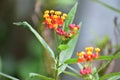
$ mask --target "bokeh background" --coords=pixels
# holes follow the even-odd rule
[[[42,26],[43,17],[42,19],[43,13],[46,9],[51,9],[60,10],[67,13],[72,7],[75,3],[77,1],[78,1],[78,7],[76,15],[74,21],[74,23],[78,24],[81,20],[82,23],[81,32],[79,36],[79,40],[78,41],[74,52],[73,57],[76,57],[76,52],[79,51],[84,50],[85,47],[90,46],[101,46],[97,43],[105,39],[107,39],[106,45],[104,46],[109,45],[105,51],[107,55],[113,52],[118,49],[119,49],[120,38],[119,37],[120,33],[119,26],[120,18],[120,14],[109,9],[91,0],[41,0],[0,0],[0,71],[10,75],[18,78],[21,80],[26,80],[28,77],[30,72],[40,73],[40,74],[49,76],[53,76],[51,70],[49,70],[49,66],[51,65],[49,57],[44,50],[44,49],[35,37],[31,32],[22,27],[16,27],[13,23],[13,22],[26,21],[30,23],[44,38],[52,48],[53,50],[54,48],[53,41],[54,43],[52,32],[48,31],[50,30],[45,30],[43,24]],[[118,9],[120,9],[120,0],[99,0],[106,3]],[[80,80],[80,79],[69,76],[65,74],[61,74],[61,80]],[[108,72],[114,71],[118,71],[119,70],[119,66],[112,66]],[[114,64],[120,65],[119,60],[115,60],[112,65],[116,65]],[[0,77],[1,78],[0,80],[9,80],[9,79],[2,77]],[[79,70],[78,66],[72,65],[71,66]],[[32,79],[35,80],[42,80],[40,79]],[[117,31],[117,33],[115,29],[119,29]],[[107,50],[111,50],[110,52]],[[116,46],[117,43],[117,48]],[[105,48],[107,47],[102,47]]]

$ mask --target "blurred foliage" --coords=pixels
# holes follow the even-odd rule
[[[29,55],[24,58],[26,59],[21,60],[18,65],[18,72],[19,72],[22,79],[23,80],[27,79],[29,75],[29,73],[34,72],[46,75],[46,70],[44,69],[45,67],[44,59],[43,52],[41,45],[33,36],[31,39],[29,39],[27,47],[28,49],[27,48],[28,52]],[[36,78],[35,80],[37,80]]]
[[[96,46],[101,48],[101,52],[102,54],[100,55],[107,55],[109,57],[111,55],[115,56],[119,58],[120,50],[120,41],[119,43],[120,37],[119,38],[120,32],[119,28],[120,30],[120,24],[119,26],[116,20],[116,17],[115,20],[113,20],[115,24],[114,29],[114,30],[115,44],[114,41],[113,41],[108,37],[110,36],[104,36],[104,38],[103,39],[97,38],[97,41],[95,41]],[[101,63],[100,63],[99,67],[103,66],[102,67],[102,68],[99,69],[99,74],[100,76],[104,76],[105,74],[108,70],[108,69],[111,65],[109,64],[111,64],[113,60],[109,60],[111,61],[104,61]],[[115,67],[113,64],[112,67]],[[119,76],[115,77],[116,78]]]
[[[53,1],[47,0],[42,0],[42,6],[44,9],[42,10],[46,9],[44,10],[49,9],[55,9],[61,7],[59,8],[64,10],[64,8],[66,8],[72,4],[73,4],[78,0],[51,0]],[[49,6],[48,4],[49,2]],[[47,4],[46,5],[46,3],[47,3]]]
[[[6,36],[6,32],[8,32],[6,30],[7,28],[5,23],[1,21],[0,22],[0,44],[2,44]]]
[[[102,5],[103,6],[104,6],[109,9],[120,14],[120,10],[111,6],[112,5],[108,5],[108,4],[103,2],[99,0],[91,0]]]

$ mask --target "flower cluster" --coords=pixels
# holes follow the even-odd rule
[[[80,28],[80,26],[79,25],[71,24],[69,25],[70,31],[71,34],[75,34]]]
[[[86,52],[78,52],[77,54],[78,58],[78,62],[92,61],[96,58],[100,57],[99,56],[99,54],[98,54],[100,50],[99,48],[95,48],[95,52],[93,54],[93,47],[88,47],[84,50],[86,50]]]
[[[65,13],[61,14],[63,13],[60,11],[59,11],[49,10],[51,11],[47,10],[45,11],[43,16],[45,20],[44,20],[43,24],[45,24],[47,28],[53,29],[57,29],[59,27],[57,26],[62,26],[64,23],[65,18],[66,19],[67,14]]]
[[[71,24],[67,27],[70,27],[68,29],[70,30],[66,31],[63,29],[63,25],[67,16],[67,14],[65,13],[60,12],[62,11],[47,10],[44,12],[44,17],[43,15],[44,18],[44,20],[43,24],[45,24],[46,28],[53,29],[55,30],[57,34],[65,38],[69,38],[73,35],[77,33],[76,32],[80,29],[80,26],[75,24]]]
[[[80,70],[80,74],[83,76],[88,75],[92,73],[91,66],[87,63],[86,65],[86,62],[91,62],[95,59],[99,57],[98,52],[99,54],[100,49],[99,48],[95,48],[95,49],[92,47],[88,47],[84,49],[87,51],[85,52],[79,52],[77,53],[78,59],[78,63],[84,62],[82,63],[84,63],[83,67],[84,68]],[[93,50],[94,50],[94,51],[93,52]]]
[[[89,67],[84,67],[84,68],[80,70],[80,74],[82,75],[86,75],[91,74],[91,68]]]
[[[62,29],[64,28],[59,28],[61,27],[57,28],[56,32],[60,35],[66,37],[64,38],[69,38],[73,35],[77,33],[76,32],[80,29],[80,26],[79,25],[71,24],[69,26],[69,32],[67,32],[64,30]]]

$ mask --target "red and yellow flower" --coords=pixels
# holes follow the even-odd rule
[[[100,49],[99,48],[95,48],[95,49],[92,47],[89,47],[85,48],[86,52],[79,52],[77,53],[78,59],[79,64],[81,62],[89,61],[93,61],[94,59],[99,57],[99,53]],[[94,54],[93,52],[93,48],[95,52]]]
[[[64,40],[68,39],[73,35],[77,33],[77,32],[80,28],[80,26],[75,24],[69,24],[68,28],[69,27],[68,29],[70,29],[66,31],[63,29],[63,25],[67,16],[67,14],[65,13],[60,12],[62,11],[47,10],[44,12],[43,18],[44,16],[44,20],[43,23],[46,27],[46,28],[55,30],[58,35],[62,36],[63,41]]]
[[[80,74],[83,76],[90,74],[92,73],[90,72],[92,72],[90,67],[88,67],[84,66],[84,68],[80,70]]]
[[[63,26],[64,22],[66,18],[67,14],[65,13],[61,14],[63,13],[61,11],[47,10],[45,11],[43,16],[45,20],[44,20],[43,24],[45,24],[47,28],[54,29],[56,30],[58,27],[59,26]]]

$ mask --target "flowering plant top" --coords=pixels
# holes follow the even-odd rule
[[[83,78],[85,80],[99,80],[110,79],[110,80],[114,78],[114,79],[118,79],[120,72],[112,73],[102,76],[99,75],[99,73],[102,69],[106,68],[106,67],[113,59],[120,58],[119,54],[115,54],[108,56],[99,56],[100,48],[96,48],[90,47],[85,48],[85,52],[77,52],[77,58],[71,58],[75,48],[79,34],[80,34],[80,30],[81,24],[77,24],[73,23],[73,22],[77,8],[78,3],[77,2],[69,12],[68,14],[64,13],[63,13],[60,11],[51,10],[47,10],[45,11],[43,16],[44,20],[43,23],[46,28],[49,29],[53,30],[55,35],[55,43],[57,44],[56,47],[56,51],[53,51],[49,46],[47,43],[35,29],[33,29],[31,25],[30,25],[26,22],[18,22],[13,24],[17,25],[21,25],[30,30],[36,37],[43,46],[48,52],[50,56],[51,59],[52,57],[54,63],[54,67],[53,65],[52,68],[54,72],[55,73],[53,77],[44,76],[39,74],[34,73],[30,73],[30,77],[34,77],[37,76],[41,78],[39,79],[48,80],[59,80],[59,76],[62,72],[63,73],[79,78]],[[108,61],[99,68],[93,67],[92,63],[93,63],[94,60],[104,60]],[[75,69],[68,65],[69,64],[76,64],[79,66],[80,70],[79,72]],[[72,70],[74,72],[69,72],[64,69],[68,68]]]

